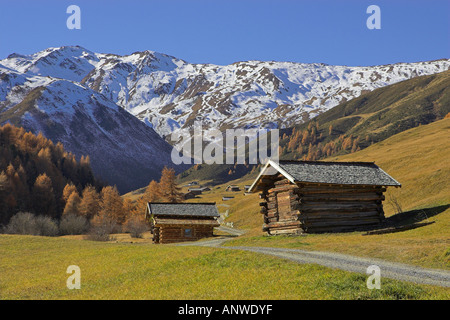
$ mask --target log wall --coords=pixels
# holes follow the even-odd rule
[[[370,186],[355,186],[312,184],[292,184],[287,178],[273,182],[271,187],[262,192],[260,196],[264,201],[260,203],[261,212],[264,216],[263,230],[271,234],[297,234],[304,233],[349,231],[363,229],[368,229],[379,224],[384,218],[384,213],[382,203],[384,199],[383,192],[387,191],[384,187]]]
[[[153,241],[156,243],[172,243],[188,241],[195,241],[207,237],[212,237],[214,227],[207,225],[208,226],[200,225],[180,225],[163,225],[159,227],[155,227],[154,230]],[[185,236],[185,229],[191,229],[191,236]]]

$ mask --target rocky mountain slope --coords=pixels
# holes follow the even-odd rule
[[[22,126],[34,132],[42,131],[50,140],[63,142],[66,148],[78,156],[89,154],[94,172],[110,183],[117,184],[121,192],[144,186],[151,179],[158,179],[161,167],[172,164],[170,156],[171,148],[162,138],[181,128],[191,128],[195,120],[201,120],[204,128],[217,128],[224,130],[229,128],[270,127],[286,128],[291,127],[325,111],[374,89],[418,76],[438,73],[450,69],[450,60],[446,59],[433,61],[368,67],[353,67],[285,62],[246,61],[224,66],[208,64],[192,64],[180,59],[152,51],[138,52],[125,56],[95,53],[79,46],[67,46],[58,48],[50,48],[31,55],[12,54],[0,62],[0,123],[11,122]]]
[[[218,128],[222,130],[239,127],[273,127],[286,128],[333,107],[377,88],[422,75],[432,74],[449,70],[450,60],[446,59],[434,61],[363,67],[334,66],[323,64],[308,64],[288,62],[263,61],[252,61],[238,62],[224,66],[209,64],[192,64],[174,57],[151,51],[138,52],[125,56],[95,53],[77,46],[51,48],[28,56],[13,54],[6,59],[0,61],[0,64],[21,74],[47,76],[75,81],[82,85],[102,94],[107,98],[128,111],[152,127],[163,137],[180,128],[190,128],[195,120],[202,120],[204,128]]]
[[[166,165],[172,167],[171,156],[172,147],[151,128],[101,94],[76,82],[50,77],[27,74],[22,74],[0,67],[0,123],[10,122],[36,133],[41,132],[54,142],[62,142],[66,149],[80,157],[84,155],[89,155],[94,173],[103,180],[111,184],[116,184],[120,192],[126,192],[147,185],[151,179],[159,179],[162,168]],[[80,70],[76,69],[73,76]],[[183,168],[177,168],[179,172]]]
[[[359,97],[340,104],[305,123],[280,131],[280,158],[287,160],[319,160],[328,157],[351,153],[369,146],[409,129],[431,123],[444,118],[450,113],[450,70],[437,74],[417,77],[374,90]],[[202,164],[190,168],[181,174],[182,181],[199,180],[218,182],[222,183],[242,177],[253,171],[253,178],[258,172],[254,166],[238,165],[210,165]]]

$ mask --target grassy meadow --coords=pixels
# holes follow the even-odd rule
[[[181,247],[165,245],[110,243],[75,240],[71,239],[13,235],[0,235],[0,299],[220,299],[387,299],[445,299],[449,297],[450,289],[383,279],[381,290],[370,290],[366,288],[367,275],[346,272],[315,265],[299,264],[281,259],[254,253],[216,248],[194,247]],[[68,265],[78,265],[81,270],[81,289],[67,290],[66,281],[69,276],[66,272]]]
[[[261,230],[263,220],[259,210],[259,199],[257,194],[244,196],[242,192],[234,192],[235,199],[224,201],[220,200],[223,195],[232,193],[223,191],[227,185],[221,185],[197,199],[189,201],[215,201],[219,204],[227,204],[230,214],[226,221],[233,221],[235,227],[247,229],[247,234],[226,244],[229,245],[275,246],[339,252],[361,256],[372,257],[426,267],[450,269],[450,160],[448,156],[450,152],[450,119],[447,118],[427,125],[417,127],[403,132],[356,153],[328,159],[346,161],[373,161],[402,184],[402,188],[389,188],[384,203],[385,215],[389,217],[395,214],[391,201],[395,198],[401,204],[403,211],[415,210],[412,221],[435,221],[435,223],[416,229],[390,234],[363,236],[361,232],[329,234],[310,234],[302,236],[266,236]],[[251,181],[234,181],[237,185],[251,184]]]
[[[367,276],[328,268],[316,265],[300,264],[262,254],[218,248],[177,246],[152,244],[148,235],[138,240],[132,239],[126,234],[120,234],[112,242],[95,242],[83,240],[81,236],[70,236],[53,238],[32,236],[0,235],[0,299],[375,299],[450,299],[450,289],[382,279],[382,290],[369,290],[366,286]],[[353,161],[375,161],[380,167],[402,183],[402,189],[390,188],[386,195],[385,210],[388,217],[396,213],[388,202],[395,197],[405,211],[415,210],[409,219],[436,222],[420,228],[396,233],[364,236],[362,232],[328,234],[311,234],[300,236],[265,236],[261,230],[262,218],[259,209],[259,198],[257,194],[244,195],[243,186],[253,182],[248,178],[216,186],[189,202],[216,202],[220,212],[230,211],[226,222],[234,222],[234,227],[247,230],[245,235],[230,241],[226,245],[270,246],[329,251],[378,258],[432,268],[450,269],[450,166],[448,158],[450,151],[450,118],[403,132],[359,152],[331,159]],[[78,265],[81,269],[81,290],[66,289],[68,265]],[[225,192],[227,184],[238,184],[242,190],[238,192]],[[224,195],[234,195],[232,200],[222,201]],[[137,198],[140,194],[136,192],[125,196]]]

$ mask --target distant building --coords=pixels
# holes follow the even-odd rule
[[[198,185],[198,182],[197,181],[193,181],[185,185],[184,186],[184,187],[195,186],[193,185]]]
[[[235,185],[228,185],[226,189],[226,191],[231,191],[233,192],[240,191],[240,190],[239,186]]]
[[[188,191],[189,192],[195,195],[199,195],[202,194],[203,190],[202,188],[189,188]]]
[[[382,202],[385,198],[383,194],[388,186],[400,187],[402,185],[372,162],[335,162],[313,161],[281,161],[277,163],[270,160],[263,169],[250,188],[250,192],[261,191],[260,196],[264,201],[260,203],[261,212],[264,216],[264,223],[263,230],[271,234],[297,234],[301,233],[351,231],[359,229],[370,229],[380,224],[384,219],[384,214]]]
[[[203,238],[213,236],[213,228],[219,226],[217,219],[220,217],[215,203],[148,203],[146,211],[146,217],[150,224],[150,228],[153,238],[153,243],[171,243],[189,241],[194,241]]]
[[[191,192],[188,192],[183,194],[183,199],[185,200],[195,198],[196,195],[195,194]]]
[[[202,192],[208,191],[212,190],[208,187],[199,187],[195,188],[190,188],[189,187],[188,192],[191,192],[195,194],[196,195],[202,194]]]
[[[222,201],[227,201],[235,198],[232,196],[223,196],[222,199]]]

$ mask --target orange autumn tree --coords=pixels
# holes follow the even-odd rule
[[[172,203],[181,202],[182,198],[181,188],[179,188],[176,182],[176,178],[175,171],[172,167],[171,169],[164,167],[159,184],[159,188],[161,197],[164,201]]]
[[[123,201],[116,187],[107,186],[102,189],[101,193],[100,210],[98,216],[101,218],[105,218],[115,222],[119,225],[122,225],[125,221],[127,217],[125,211],[124,213]]]
[[[65,205],[63,213],[63,216],[72,215],[80,215],[80,207],[81,199],[77,191],[74,191],[68,198]]]
[[[52,217],[56,217],[56,203],[51,179],[44,173],[37,177],[32,190],[32,197],[34,205],[34,210],[36,214],[41,215],[47,215]]]
[[[69,198],[72,194],[73,192],[77,192],[77,188],[72,184],[74,183],[67,183],[63,190],[63,194],[62,199],[64,203],[68,203],[67,202]]]
[[[80,214],[90,220],[95,216],[97,215],[100,209],[100,197],[96,190],[93,186],[88,185],[83,191],[82,194],[82,199],[79,206]]]
[[[136,204],[132,210],[133,215],[144,215],[146,208],[148,202],[159,202],[157,201],[166,202],[182,202],[182,197],[181,188],[177,187],[175,171],[176,170],[165,167],[162,171],[161,177],[159,182],[152,180],[147,187],[143,195],[136,202]]]
[[[66,191],[64,196],[64,190],[67,184],[76,186],[79,191],[91,184],[98,189],[104,184],[94,178],[89,162],[89,158],[85,156],[78,162],[73,154],[65,150],[63,144],[59,142],[55,144],[41,133],[36,135],[31,132],[26,132],[24,128],[16,127],[10,124],[0,125],[0,173],[4,181],[0,193],[0,225],[6,225],[12,216],[21,211],[42,215],[47,215],[58,220],[64,212],[65,204],[72,192]]]
[[[142,216],[146,209],[146,207],[148,202],[154,202],[161,201],[161,195],[158,181],[152,180],[149,184],[145,190],[144,194],[138,199],[136,204],[132,210],[133,214],[138,215],[142,214]]]

